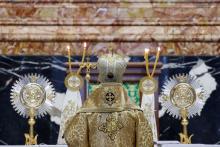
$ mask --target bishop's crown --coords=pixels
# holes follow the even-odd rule
[[[103,83],[108,82],[118,82],[118,83],[122,82],[124,72],[125,72],[129,59],[128,57],[124,57],[120,55],[116,54],[105,54],[100,57],[99,57],[97,66],[99,73],[99,81]]]

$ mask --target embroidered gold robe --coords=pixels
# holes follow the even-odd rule
[[[143,113],[140,108],[131,102],[126,92],[123,88],[121,84],[117,83],[107,83],[105,84],[101,84],[101,87],[95,90],[85,102],[82,107],[77,114],[66,123],[66,128],[64,134],[65,139],[69,147],[153,147],[152,132],[147,120],[145,118]]]

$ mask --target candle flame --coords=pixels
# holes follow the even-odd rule
[[[87,43],[85,41],[84,43],[84,48],[88,47],[87,46]]]
[[[161,48],[159,46],[158,49],[159,53],[161,50]]]
[[[145,53],[149,53],[149,48],[145,48]]]
[[[68,44],[67,49],[70,50],[70,46]]]

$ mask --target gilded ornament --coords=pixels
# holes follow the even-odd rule
[[[187,117],[190,118],[196,115],[200,115],[202,109],[204,105],[207,98],[206,93],[203,87],[196,78],[189,75],[181,74],[180,75],[176,75],[168,79],[163,85],[161,94],[159,98],[159,101],[164,109],[172,116],[176,118],[181,118],[180,111],[180,109],[185,108],[187,108],[188,114],[187,112]]]
[[[104,123],[100,126],[99,127],[98,129],[103,132],[107,134],[111,140],[114,140],[115,139],[117,134],[119,130],[123,128],[123,125],[121,121],[113,115],[108,115],[107,119],[106,117],[106,122]]]
[[[82,89],[83,84],[83,80],[81,76],[75,73],[71,73],[73,72],[69,73],[66,77],[64,82],[66,87],[71,90],[74,91],[76,91],[80,89],[81,87]]]
[[[34,133],[35,117],[41,117],[48,113],[51,109],[52,102],[55,96],[55,91],[51,83],[44,77],[40,75],[36,74],[30,74],[23,76],[18,80],[16,81],[12,87],[11,94],[11,102],[15,111],[24,117],[29,117],[28,123],[30,126],[29,133],[25,133],[25,143],[26,145],[30,145],[37,144],[37,139],[38,135],[34,136]]]
[[[104,87],[103,94],[104,102],[110,106],[112,106],[115,102],[116,104],[116,100],[119,96],[117,92],[119,92],[113,87]]]
[[[145,77],[141,79],[140,84],[140,89],[142,93],[149,94],[154,94],[152,93],[156,92],[157,88],[157,81],[153,78],[149,77]]]
[[[159,99],[160,102],[163,108],[166,111],[171,115],[176,118],[180,118],[182,119],[181,123],[183,132],[179,133],[180,138],[180,142],[184,144],[189,144],[191,143],[191,139],[193,135],[188,136],[187,125],[188,127],[188,118],[192,117],[196,115],[200,115],[200,113],[204,105],[207,98],[207,97],[204,90],[202,85],[200,84],[196,78],[189,75],[182,74],[174,76],[173,77],[166,81],[162,89],[162,93]]]
[[[38,108],[45,102],[46,98],[46,93],[42,86],[36,83],[30,83],[26,85],[21,89],[20,99],[21,103],[26,107],[31,108]]]
[[[170,95],[170,99],[173,104],[177,107],[182,108],[180,109],[184,108],[187,108],[191,106],[195,101],[196,97],[196,93],[192,86],[187,83],[180,83],[176,85],[171,89]]]

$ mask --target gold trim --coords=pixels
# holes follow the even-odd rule
[[[111,140],[114,141],[120,129],[121,130],[124,126],[122,122],[121,122],[120,118],[121,117],[117,118],[112,114],[113,115],[109,114],[108,117],[107,117],[105,122],[101,124],[98,128],[98,130],[108,135]]]
[[[136,107],[125,106],[127,107],[122,107],[108,108],[82,108],[77,112],[79,113],[94,112],[105,112],[103,113],[108,112],[119,112],[127,110],[129,111],[130,110],[138,110],[142,111],[142,110]]]
[[[142,93],[148,94],[152,94],[157,91],[158,85],[157,87],[157,82],[154,78],[150,77],[146,77],[148,76],[145,77],[141,79],[139,84],[139,88]],[[150,81],[152,85],[153,84],[154,85],[150,87],[152,88],[150,90],[146,90],[143,86],[143,83],[146,81]]]
[[[189,108],[189,107],[193,105],[196,100],[196,93],[193,87],[187,83],[180,83],[178,84],[177,84],[171,89],[170,94],[170,100],[172,103],[172,104],[181,109]],[[177,94],[178,94],[179,99],[177,100],[176,101],[174,96]],[[188,97],[189,95],[188,91],[192,92],[192,96],[190,98]],[[183,100],[185,99],[185,103],[186,103],[188,104],[184,104]],[[179,102],[180,104],[180,105],[178,104]],[[187,98],[189,99],[186,99]],[[183,106],[184,105],[186,106]]]
[[[83,83],[83,78],[79,75],[75,73],[71,73],[73,72],[69,73],[66,77],[64,81],[64,83],[66,87],[67,88],[73,91],[76,91],[80,89],[81,87],[82,89]],[[79,85],[74,87],[74,86],[69,85],[68,82],[70,78],[72,78],[75,77],[79,79],[80,83]]]
[[[37,145],[37,139],[38,135],[34,135],[34,126],[36,122],[34,117],[36,112],[35,111],[34,107],[33,109],[32,107],[29,111],[29,118],[28,122],[29,126],[29,134],[27,133],[24,134],[25,138],[25,145]]]
[[[39,84],[35,83],[28,83],[28,84],[23,87],[22,87],[19,97],[20,102],[27,108],[33,108],[37,109],[37,108],[41,107],[41,105],[45,103],[46,99],[46,92],[44,88]],[[39,89],[41,93],[38,93],[40,92],[35,90],[38,88]],[[28,93],[29,96],[28,96],[23,93]],[[32,101],[28,98],[34,99],[34,101]],[[30,88],[32,89],[29,89]]]

